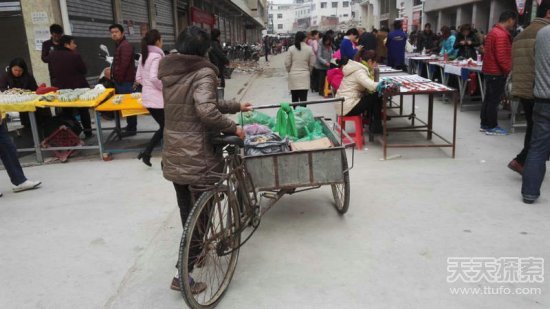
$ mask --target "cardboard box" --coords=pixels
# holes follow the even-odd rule
[[[326,137],[323,138],[311,141],[293,142],[291,144],[291,150],[294,151],[310,150],[332,148],[333,146],[332,142]]]

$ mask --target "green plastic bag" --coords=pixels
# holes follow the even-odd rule
[[[240,114],[239,116],[238,114],[238,121],[240,125],[259,124],[264,125],[272,129],[275,125],[275,120],[271,117],[263,113],[253,110],[255,111],[251,111],[242,113],[242,118]]]
[[[313,122],[313,129],[310,131],[307,126],[305,128],[307,132],[307,134],[303,137],[297,140],[297,142],[308,141],[310,141],[320,139],[326,137],[326,136],[323,132],[323,128],[321,122],[317,120]]]
[[[298,135],[297,136],[297,131],[295,121],[294,109],[290,105],[289,103],[283,103],[277,113],[276,122],[275,126],[274,131],[278,132],[279,136],[283,138],[287,136],[292,139],[296,139]]]
[[[308,136],[308,134],[314,130],[315,120],[312,112],[308,107],[299,106],[294,110],[296,128],[297,130],[297,137],[302,138]]]

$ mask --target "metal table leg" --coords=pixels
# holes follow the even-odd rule
[[[101,123],[101,113],[96,111],[94,108],[93,112],[95,116],[96,122],[96,129],[97,139],[99,150],[100,159],[103,159],[104,148],[103,141],[103,133]]]
[[[433,121],[433,106],[434,101],[433,94],[429,94],[429,98],[428,115],[428,119],[427,130],[428,128],[427,135],[427,139],[430,140],[432,139]]]
[[[30,112],[28,113],[30,122],[33,141],[36,154],[36,158],[39,163],[43,163],[44,162],[40,144],[36,119],[35,112]]]
[[[455,158],[456,146],[456,138],[457,118],[457,108],[458,106],[457,101],[457,96],[456,91],[453,95],[454,112],[453,117],[453,131],[452,150],[452,156],[453,160]]]

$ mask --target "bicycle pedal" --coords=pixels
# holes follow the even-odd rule
[[[275,193],[267,192],[263,192],[261,196],[266,198],[273,199],[277,199],[277,194]]]

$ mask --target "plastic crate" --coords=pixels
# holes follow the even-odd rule
[[[42,148],[57,147],[75,147],[84,145],[84,142],[69,128],[65,126],[61,126],[47,137],[42,143]],[[72,154],[76,152],[76,150],[72,149],[70,150],[65,150],[59,151],[57,150],[53,151],[55,156],[62,162],[66,162]]]

